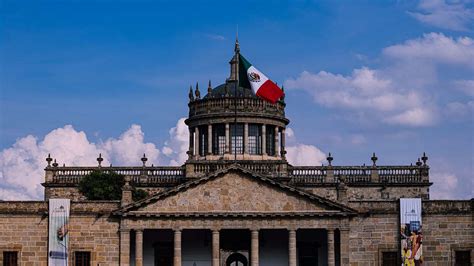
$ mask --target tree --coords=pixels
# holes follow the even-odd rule
[[[122,188],[125,183],[125,179],[123,175],[118,174],[114,172],[106,171],[92,171],[91,173],[82,178],[79,184],[79,191],[89,200],[120,200],[122,193]],[[137,189],[134,186],[132,192],[132,197],[134,201],[142,199],[148,196],[147,192],[143,190]]]

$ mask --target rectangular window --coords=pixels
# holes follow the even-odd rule
[[[266,128],[266,151],[268,155],[273,156],[275,155],[275,127],[273,126],[267,125]]]
[[[17,266],[18,264],[18,251],[4,251],[3,254],[3,266]]]
[[[397,263],[398,253],[396,252],[382,252],[382,265],[387,266],[395,266],[399,265]]]
[[[464,250],[462,251],[455,251],[455,266],[470,266],[471,264],[471,251],[469,250]]]
[[[90,266],[91,264],[91,253],[88,251],[77,251],[74,253],[75,257],[75,266]]]
[[[243,154],[243,144],[244,126],[243,124],[239,124],[235,125],[236,124],[231,124],[230,128],[231,140],[231,153],[234,154]]]
[[[255,124],[249,124],[248,133],[248,148],[249,154],[260,154],[262,153],[261,146],[261,125]]]
[[[215,124],[214,123],[212,132],[213,136],[213,142],[212,147],[214,156],[215,155],[223,155],[225,152],[225,141],[226,143],[225,136],[225,124]]]
[[[200,156],[204,156],[207,154],[208,146],[208,127],[206,126],[199,126],[199,154]]]

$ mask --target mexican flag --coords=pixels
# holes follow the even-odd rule
[[[257,69],[250,63],[239,53],[239,86],[246,88],[251,88],[257,96],[261,98],[274,104],[284,95],[283,91],[272,81],[260,71]]]

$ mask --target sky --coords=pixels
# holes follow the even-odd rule
[[[288,160],[295,165],[322,165],[328,152],[332,153],[335,165],[368,165],[373,151],[378,155],[378,165],[410,165],[425,151],[429,157],[430,179],[434,184],[430,190],[432,199],[468,199],[473,197],[474,131],[474,1],[404,1],[145,1],[78,1],[74,0],[38,1],[19,1],[1,0],[0,8],[0,200],[42,199],[45,159],[49,152],[61,165],[96,165],[97,154],[102,153],[107,165],[139,165],[141,156],[146,153],[151,165],[180,165],[186,159],[187,135],[184,119],[187,115],[188,90],[198,82],[205,89],[209,79],[215,87],[227,79],[237,31],[242,54],[254,65],[272,79],[285,87],[287,117],[291,120],[288,131]]]

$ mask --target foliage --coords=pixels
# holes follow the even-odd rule
[[[79,191],[89,200],[120,200],[122,195],[122,188],[125,184],[125,180],[124,176],[113,172],[97,171],[93,171],[88,175],[82,178],[79,184]],[[148,196],[147,192],[139,189],[133,188],[132,191],[132,197],[134,201],[142,199]]]

